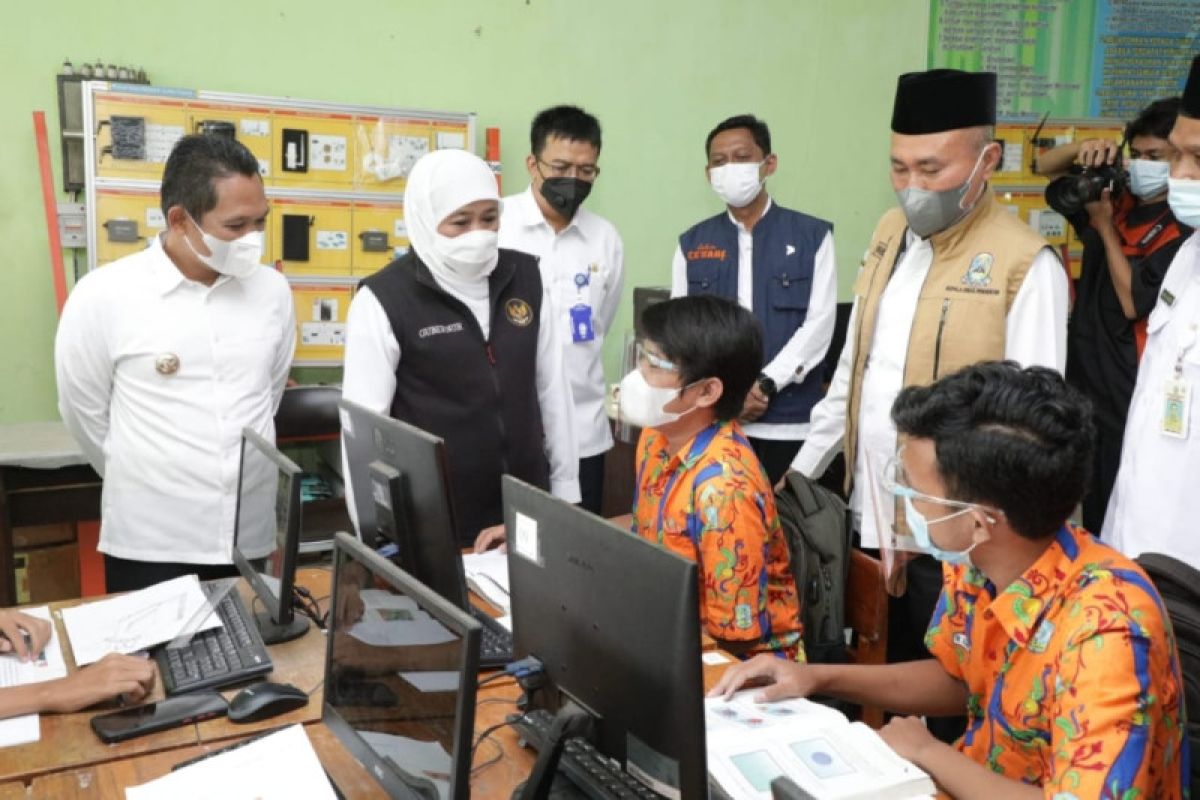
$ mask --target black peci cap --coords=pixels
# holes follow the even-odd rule
[[[900,76],[897,84],[891,128],[893,132],[912,135],[921,135],[979,126],[994,125],[996,121],[996,74],[992,72],[975,73],[948,69],[935,69],[924,72],[907,73]]]
[[[1200,118],[1200,55],[1196,55],[1192,62],[1190,72],[1183,91],[1180,113],[1190,118]]]

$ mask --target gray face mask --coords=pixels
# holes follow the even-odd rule
[[[911,187],[896,191],[896,195],[903,210],[909,226],[917,236],[923,239],[933,234],[948,228],[970,213],[971,207],[964,207],[963,203],[981,163],[985,151],[981,151],[976,163],[966,181],[960,186],[952,189],[937,191]]]

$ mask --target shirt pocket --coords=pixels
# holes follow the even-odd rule
[[[769,275],[769,289],[772,308],[777,310],[802,313],[806,312],[809,305],[811,290],[811,275],[804,275],[799,273],[799,268],[792,270],[783,270]]]
[[[714,260],[702,260],[689,262],[686,269],[688,288],[688,295],[695,295],[714,293],[720,284],[721,271],[727,268],[723,262]]]
[[[276,356],[285,332],[264,324],[247,327],[239,331],[218,335],[214,350],[217,374],[243,387],[263,388],[270,386],[274,380],[273,371]]]

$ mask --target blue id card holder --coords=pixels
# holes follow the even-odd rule
[[[585,304],[577,304],[570,309],[570,316],[573,344],[594,341],[594,331],[592,319],[592,310],[590,306]]]

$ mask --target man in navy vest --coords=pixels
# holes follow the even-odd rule
[[[832,338],[836,307],[836,267],[831,223],[775,204],[765,189],[765,180],[778,168],[767,124],[751,115],[738,115],[722,122],[708,134],[706,176],[715,193],[726,203],[726,210],[695,225],[680,236],[672,267],[672,296],[714,294],[733,300],[753,312],[763,326],[765,363],[758,381],[747,397],[740,417],[747,435],[773,484],[779,481],[808,434],[810,410],[822,395],[820,367]]]

